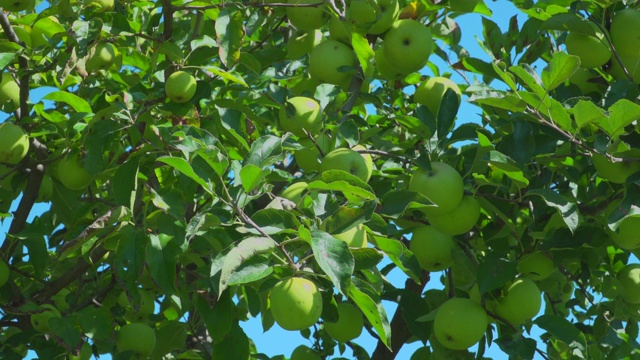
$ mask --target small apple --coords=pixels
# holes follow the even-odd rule
[[[621,63],[627,71],[631,77],[633,83],[640,84],[640,57],[630,57],[620,56]],[[610,73],[615,79],[628,79],[628,78],[619,62],[613,58]]]
[[[342,42],[348,45],[352,44],[351,43],[351,34],[356,30],[352,22],[349,19],[341,20],[338,16],[332,15],[329,21],[329,35],[331,39]]]
[[[14,12],[18,12],[26,10],[30,11],[34,9],[35,5],[35,0],[0,0],[0,6],[6,11]]]
[[[301,346],[296,347],[292,353],[290,357],[290,360],[322,360],[321,355],[320,357],[319,353],[308,347],[304,345],[299,345]]]
[[[318,45],[312,50],[310,54],[308,71],[311,77],[321,82],[342,86],[347,86],[353,76],[357,63],[357,58],[353,49],[341,42],[332,39],[328,39]]]
[[[304,31],[311,31],[320,28],[329,21],[329,12],[324,10],[326,10],[324,4],[317,7],[286,7],[286,14],[289,21],[297,30]],[[315,4],[319,1],[313,0],[289,0],[288,4]]]
[[[99,43],[93,50],[85,64],[86,70],[89,71],[104,69],[108,69],[115,62],[116,56],[116,49],[114,45],[110,43]]]
[[[8,72],[4,72],[2,75],[2,79],[0,83],[0,106],[10,100],[13,104],[16,109],[20,106],[20,89],[12,74]]]
[[[318,45],[322,41],[323,37],[322,32],[318,30],[313,30],[308,32],[297,32],[292,35],[287,43],[286,47],[287,51],[287,57],[290,59],[297,59],[301,57],[310,53],[314,47]]]
[[[80,350],[79,354],[75,355],[74,354],[70,354],[68,355],[67,360],[89,360],[93,354],[93,352],[92,348],[90,344],[86,342],[84,342]]]
[[[408,74],[402,71],[401,71],[394,66],[389,62],[384,54],[384,46],[380,46],[375,52],[375,58],[376,68],[381,78],[387,80],[399,80],[405,77]]]
[[[463,197],[459,205],[451,212],[442,214],[427,214],[427,219],[432,226],[443,233],[451,235],[460,235],[469,232],[476,224],[480,216],[481,207],[478,200],[471,196],[463,196]]]
[[[416,103],[426,106],[431,111],[434,116],[437,116],[443,98],[447,90],[450,89],[456,93],[458,97],[458,104],[461,100],[461,91],[455,82],[445,77],[431,77],[416,88],[413,98]]]
[[[310,280],[298,277],[292,277],[279,282],[271,289],[269,297],[271,313],[276,323],[285,330],[300,330],[305,329],[316,323],[320,317],[322,312],[322,296],[316,285]]]
[[[285,189],[281,192],[280,196],[293,202],[297,204],[303,199],[303,193],[307,190],[308,183],[303,181],[299,181],[290,185]]]
[[[350,20],[357,24],[366,24],[375,22],[377,17],[376,10],[372,4],[365,0],[352,0],[348,11]]]
[[[115,5],[115,1],[113,0],[91,0],[89,4],[89,6],[94,8],[93,9],[97,12],[104,12],[111,11],[114,9]]]
[[[363,224],[362,223],[352,226],[343,232],[332,236],[336,238],[343,241],[350,247],[354,247],[361,248],[367,247],[368,243],[366,230]]]
[[[518,261],[518,271],[525,276],[535,281],[543,280],[549,277],[556,269],[553,260],[548,256],[542,252],[536,252],[525,256]]]
[[[412,19],[403,19],[395,22],[387,32],[384,37],[384,54],[391,64],[402,71],[408,73],[420,70],[427,62],[432,50],[433,45],[432,36],[429,28],[420,22]]]
[[[29,139],[25,132],[17,125],[7,122],[0,124],[0,163],[17,164],[25,158],[29,149]]]
[[[625,183],[627,178],[640,170],[640,163],[630,162],[612,162],[606,157],[595,152],[592,156],[592,162],[598,173],[601,177],[611,182],[621,184]]]
[[[147,325],[142,323],[132,323],[121,327],[117,335],[116,345],[119,352],[131,351],[139,358],[147,358],[147,356],[151,354],[156,343],[156,337],[154,329]]]
[[[78,154],[72,154],[60,160],[58,167],[58,177],[60,182],[69,189],[79,191],[84,190],[92,183],[93,179],[92,177],[84,168]]]
[[[41,312],[32,314],[30,318],[31,323],[33,327],[36,331],[43,332],[49,332],[50,330],[49,321],[53,318],[61,318],[61,314],[53,306],[49,306],[47,309]]]
[[[599,94],[603,93],[606,89],[606,84],[596,81],[599,77],[598,73],[592,70],[583,68],[578,68],[574,74],[568,79],[569,83],[576,85],[582,93],[586,95],[594,92]]]
[[[453,251],[456,245],[452,237],[437,230],[432,226],[422,226],[415,229],[412,236],[409,249],[415,256],[423,269],[431,272],[440,271],[449,268],[453,263]]]
[[[584,68],[592,68],[599,67],[607,63],[612,56],[612,52],[608,45],[604,39],[604,34],[596,30],[596,36],[592,36],[588,34],[582,33],[570,32],[565,39],[565,43],[567,51],[570,55],[574,55],[580,57],[580,66]]]
[[[484,309],[476,303],[468,299],[462,298],[452,298],[440,306],[437,311],[434,321],[433,328],[434,333],[437,339],[444,347],[454,350],[464,350],[479,342],[482,338],[487,329],[488,323],[488,318]]]
[[[4,286],[7,282],[9,278],[10,272],[10,270],[6,262],[0,260],[0,287]]]
[[[64,288],[61,290],[56,294],[51,297],[52,301],[53,301],[56,308],[60,311],[65,312],[69,307],[69,305],[66,299],[66,296],[71,293],[70,292],[67,288]]]
[[[630,304],[640,304],[640,264],[629,264],[622,268],[618,273],[617,278],[620,282],[621,289],[622,294],[621,295],[624,301]]]
[[[390,28],[398,19],[400,12],[400,6],[398,0],[378,0],[378,5],[381,11],[380,17],[378,19],[368,31],[369,34],[378,35],[382,34]]]
[[[627,250],[631,250],[635,249],[640,248],[640,216],[636,215],[632,215],[624,218],[620,223],[617,231],[612,234],[612,238],[615,243],[621,248]]]
[[[312,134],[317,132],[322,127],[322,117],[323,113],[321,107],[314,99],[306,97],[295,97],[287,99],[287,103],[280,108],[279,117],[279,121],[280,127],[283,131],[290,132],[297,136],[302,137],[307,136],[305,130]]]
[[[611,21],[610,31],[611,39],[617,53],[622,57],[626,57],[636,59],[640,59],[640,28],[638,25],[640,22],[640,10],[631,8],[629,8],[618,12],[614,15]]]
[[[409,190],[418,192],[427,197],[436,206],[423,209],[424,212],[429,215],[439,215],[451,212],[458,207],[463,198],[464,184],[462,178],[455,168],[445,163],[439,162],[431,162],[431,170],[416,169],[410,180],[409,186]]]
[[[338,322],[324,322],[324,330],[334,339],[340,342],[345,343],[359,337],[364,327],[364,321],[362,313],[355,305],[345,302],[341,302],[337,304],[338,312]]]
[[[513,325],[519,325],[533,318],[539,313],[542,304],[540,291],[536,284],[531,279],[525,278],[518,278],[507,288],[502,297],[498,299],[495,308],[496,314]]]
[[[323,172],[329,170],[340,170],[345,171],[353,175],[358,177],[365,182],[368,182],[372,174],[372,163],[368,162],[366,158],[355,150],[344,148],[340,148],[335,150],[334,150],[325,156],[322,161],[321,168]]]
[[[314,143],[308,138],[301,138],[298,142],[306,148],[304,149],[294,151],[294,159],[302,171],[307,172],[313,172],[311,171],[321,172],[320,152]],[[331,138],[328,134],[323,133],[315,138],[316,143],[325,155],[332,151],[335,146],[335,139]]]
[[[168,98],[175,103],[184,103],[190,101],[193,97],[196,91],[197,87],[196,79],[190,74],[184,71],[176,71],[167,78],[165,84],[165,91]]]

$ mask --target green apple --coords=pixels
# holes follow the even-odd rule
[[[372,174],[372,164],[361,154],[354,150],[346,148],[340,148],[332,151],[323,158],[321,166],[322,171],[335,170],[340,170],[345,171],[359,178],[365,182],[368,182]]]
[[[368,31],[369,34],[379,35],[383,33],[389,29],[398,19],[400,11],[400,6],[398,0],[378,0],[378,5],[381,11],[380,17],[378,19]]]
[[[416,103],[426,106],[431,111],[433,115],[437,117],[442,100],[447,90],[450,89],[456,93],[458,98],[458,103],[461,103],[461,91],[455,82],[445,77],[431,77],[416,88],[413,98]]]
[[[452,298],[440,306],[437,311],[434,321],[433,328],[434,333],[437,339],[444,347],[454,350],[464,350],[479,342],[482,338],[487,329],[488,323],[488,318],[484,309],[476,303],[468,299],[462,298]]]
[[[308,347],[304,345],[299,345],[301,346],[296,347],[292,353],[290,357],[290,360],[322,360],[322,359],[319,353]]]
[[[631,57],[620,56],[620,59],[624,67],[630,75],[634,84],[640,84],[640,57],[635,58]],[[619,62],[615,59],[612,59],[612,65],[610,71],[611,75],[616,79],[628,79],[628,78]]]
[[[518,261],[518,271],[525,276],[535,281],[539,281],[548,278],[556,269],[553,260],[548,256],[542,252],[536,252],[525,256]]]
[[[17,125],[7,122],[0,124],[0,163],[17,164],[25,158],[29,149],[29,139],[25,132]]]
[[[41,332],[49,332],[50,329],[49,322],[52,318],[61,318],[61,314],[52,306],[43,305],[43,308],[47,307],[44,311],[37,313],[32,314],[30,318],[30,322],[35,330]]]
[[[373,160],[370,154],[366,152],[367,148],[362,145],[359,144],[352,147],[352,151],[353,150],[360,153],[361,155],[365,160],[367,167],[373,169]]]
[[[350,20],[341,20],[338,16],[332,15],[329,21],[329,35],[331,39],[342,42],[348,45],[352,44],[351,43],[351,35],[355,30],[353,24]]]
[[[286,14],[289,21],[295,28],[301,31],[311,31],[320,28],[329,21],[329,12],[325,11],[325,5],[315,7],[286,7]],[[319,1],[313,0],[288,0],[288,4],[315,4]]]
[[[618,273],[617,278],[620,282],[621,290],[621,295],[624,301],[630,304],[640,304],[640,264],[629,264],[622,268]]]
[[[592,70],[583,68],[578,68],[574,74],[569,78],[569,83],[576,85],[580,90],[584,94],[596,93],[601,94],[606,90],[606,84],[596,81],[599,77],[598,73]]]
[[[93,7],[94,10],[98,12],[104,12],[111,11],[114,9],[115,5],[115,1],[113,0],[91,0],[89,4],[90,7]]]
[[[471,196],[463,196],[463,197],[459,205],[452,212],[441,214],[427,214],[427,219],[432,226],[443,233],[451,235],[460,235],[469,232],[476,224],[480,216],[481,207],[479,201],[475,198]]]
[[[18,12],[26,10],[34,10],[35,4],[35,0],[0,0],[0,6],[6,11],[14,12]]]
[[[570,55],[574,55],[580,57],[580,66],[584,68],[592,68],[599,67],[607,63],[612,56],[612,52],[603,36],[605,35],[600,32],[596,32],[596,36],[592,36],[587,34],[582,33],[570,32],[565,39],[565,43],[567,51]]]
[[[119,295],[118,304],[126,310],[125,315],[125,319],[132,323],[137,322],[146,322],[149,315],[153,314],[155,310],[155,297],[152,292],[141,289],[139,292],[140,298],[140,302],[135,306],[132,304],[124,291]]]
[[[90,344],[86,342],[84,342],[80,350],[79,354],[75,355],[73,354],[69,354],[67,358],[67,360],[89,360],[93,354],[93,352]]]
[[[640,25],[640,10],[631,8],[616,12],[611,21],[610,31],[611,39],[617,53],[621,56],[636,59],[640,58]]]
[[[312,50],[310,54],[308,71],[311,77],[321,82],[331,84],[342,86],[347,86],[354,75],[354,72],[357,65],[357,58],[353,49],[341,42],[332,39],[328,39],[318,45]]]
[[[480,1],[481,0],[449,0],[448,3],[452,11],[461,12],[466,12],[464,13],[472,12]]]
[[[53,181],[51,177],[45,174],[43,177],[39,190],[38,196],[35,201],[38,203],[51,201],[53,194]]]
[[[384,54],[384,46],[380,46],[375,52],[375,58],[376,68],[380,77],[381,78],[387,80],[399,80],[405,77],[407,74],[394,66],[389,62]]]
[[[281,192],[280,196],[293,202],[297,204],[303,199],[303,193],[307,190],[308,183],[303,181],[299,181],[290,185],[285,189]]]
[[[427,225],[416,228],[413,232],[410,242],[410,250],[416,257],[420,265],[424,270],[432,272],[439,271],[449,268],[453,263],[453,251],[456,245],[454,239],[449,235],[443,233],[437,230],[432,226]]]
[[[311,171],[321,172],[320,152],[310,138],[301,138],[298,142],[306,148],[294,151],[294,159],[301,170],[305,172],[313,172]],[[335,139],[331,138],[328,134],[323,133],[316,137],[315,136],[315,141],[325,155],[332,151],[335,146]]]
[[[375,22],[377,17],[376,11],[373,5],[367,0],[352,0],[348,11],[350,20],[357,24],[367,24]]]
[[[321,83],[306,74],[303,74],[297,82],[292,82],[289,84],[294,86],[289,87],[291,95],[298,96],[303,96],[312,97],[315,93],[316,89]]]
[[[0,260],[0,287],[4,286],[7,282],[9,278],[10,272],[10,270],[6,262]]]
[[[156,337],[154,329],[147,325],[142,323],[132,323],[121,327],[117,334],[116,345],[119,352],[131,351],[139,358],[147,358],[147,356],[151,354],[156,343]]]
[[[531,279],[525,278],[518,278],[506,289],[503,296],[499,298],[495,308],[496,314],[513,325],[519,325],[533,318],[539,313],[542,304],[540,291],[536,284]]]
[[[366,230],[363,224],[362,223],[355,225],[350,227],[340,234],[332,235],[337,239],[344,241],[350,247],[355,247],[362,248],[367,247],[368,243]]]
[[[300,330],[308,328],[317,322],[321,315],[322,311],[322,296],[316,285],[310,280],[298,277],[292,277],[279,282],[271,289],[269,297],[271,313],[276,323],[285,330]]]
[[[58,167],[58,177],[60,182],[69,189],[79,191],[84,190],[92,183],[93,179],[92,177],[84,168],[78,154],[72,154],[60,160]]]
[[[168,98],[172,101],[178,103],[184,103],[190,101],[193,97],[196,91],[197,87],[196,79],[190,74],[184,71],[176,71],[167,78],[165,84],[165,91]]]
[[[281,130],[292,133],[297,136],[302,137],[307,136],[306,131],[312,134],[316,133],[322,126],[323,112],[318,102],[311,98],[305,97],[294,97],[288,99],[286,103],[280,108],[279,117],[279,122]]]
[[[38,47],[48,45],[48,41],[56,34],[64,32],[64,28],[60,25],[59,20],[54,16],[52,15],[47,17],[40,19],[33,24],[31,32],[31,40],[33,47]]]
[[[431,162],[431,170],[428,171],[420,168],[414,171],[409,183],[409,190],[418,192],[427,197],[436,206],[423,209],[427,215],[439,215],[448,213],[454,211],[459,205],[462,200],[464,193],[464,184],[462,178],[455,168],[445,163],[439,162]]]
[[[625,183],[627,178],[640,170],[640,163],[632,162],[612,162],[606,157],[595,152],[592,156],[592,162],[598,173],[601,177],[611,182],[621,184]]]
[[[617,231],[612,234],[612,238],[616,245],[622,249],[631,250],[635,249],[640,248],[640,215],[632,215],[624,218],[620,223]]]
[[[312,30],[308,32],[297,32],[292,35],[287,43],[286,47],[287,51],[287,57],[290,59],[297,59],[301,57],[310,53],[314,47],[318,45],[322,41],[323,37],[322,32],[318,30]]]
[[[337,304],[338,312],[338,322],[324,322],[324,330],[334,339],[343,343],[350,341],[360,336],[364,325],[364,321],[362,313],[355,305],[345,302],[341,302]]]
[[[115,61],[116,57],[116,49],[114,45],[110,43],[99,43],[93,50],[85,64],[86,70],[89,71],[104,69],[107,69],[112,66]]]
[[[8,72],[4,72],[2,75],[2,79],[0,83],[0,106],[10,100],[13,104],[16,109],[20,106],[20,89],[12,74]]]
[[[64,288],[51,297],[52,301],[53,301],[56,308],[63,312],[65,312],[69,307],[69,305],[66,299],[66,296],[71,293],[70,292],[67,288]]]
[[[403,19],[395,22],[387,32],[384,37],[384,53],[389,62],[395,67],[406,73],[408,73],[420,70],[427,62],[432,50],[433,45],[432,36],[429,28],[420,22],[412,19]]]

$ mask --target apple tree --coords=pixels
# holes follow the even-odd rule
[[[0,126],[0,215],[6,228],[0,248],[0,357],[20,360],[30,349],[43,359],[83,359],[110,353],[114,359],[336,359],[351,354],[358,359],[394,359],[406,343],[423,343],[411,359],[486,359],[489,346],[513,359],[612,359],[639,358],[640,256],[640,5],[633,1],[593,0],[513,1],[519,12],[503,31],[492,18],[492,10],[481,0],[214,1],[68,0],[37,1],[1,0],[0,104],[7,117]],[[249,318],[259,318],[264,331],[276,326],[309,339],[291,354],[264,355],[242,328]],[[481,17],[480,47],[484,54],[470,52],[461,45],[460,15]],[[366,331],[378,341],[375,347],[364,348],[356,339]],[[474,119],[458,115],[461,102],[475,105]],[[404,283],[389,280],[393,270],[404,275]],[[397,303],[397,311],[388,314],[383,301]]]

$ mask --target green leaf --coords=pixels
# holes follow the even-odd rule
[[[257,166],[252,164],[248,164],[242,168],[239,174],[242,185],[247,193],[250,192],[257,187],[260,183],[270,172],[268,169],[262,169]]]
[[[220,343],[214,343],[212,351],[212,360],[246,359],[249,359],[250,355],[250,344],[249,339],[241,327],[240,327],[236,321],[232,326],[230,331]]]
[[[420,275],[422,270],[416,258],[411,252],[401,241],[380,236],[374,236],[376,247],[385,253],[393,263],[416,283],[420,283]]]
[[[228,286],[238,285],[250,283],[264,278],[271,274],[274,268],[272,263],[268,258],[261,256],[253,256],[238,267],[234,271],[231,275],[228,281]]]
[[[552,58],[548,65],[543,70],[541,75],[543,84],[547,91],[551,91],[561,85],[573,75],[578,68],[580,61],[577,56],[570,55],[561,51],[559,51],[554,53]]]
[[[527,195],[536,195],[541,197],[547,205],[556,208],[567,226],[573,234],[578,227],[580,218],[577,203],[571,202],[561,195],[550,189],[532,189],[527,192]]]
[[[270,235],[279,233],[285,231],[294,231],[300,226],[300,222],[296,215],[289,211],[274,209],[261,209],[251,215],[251,219],[266,233]],[[259,233],[256,229],[250,228],[246,230],[257,235]]]
[[[355,285],[351,284],[348,289],[348,297],[351,298],[361,311],[375,330],[383,344],[390,348],[390,343],[391,329],[385,309],[380,301],[374,301],[370,296],[356,288]]]
[[[351,207],[340,207],[339,209],[323,222],[323,229],[331,234],[338,234],[343,232],[353,226],[363,222],[370,218],[371,218],[376,206],[375,202],[370,201],[361,206],[355,208]]]
[[[228,68],[232,68],[235,63],[240,59],[240,50],[242,46],[244,35],[244,24],[243,17],[240,11],[223,8],[218,15],[218,17],[215,23],[215,27],[219,49],[219,54],[221,62]]]
[[[496,91],[490,91],[492,92],[476,94],[469,98],[469,102],[474,102],[481,105],[486,105],[514,112],[520,112],[526,110],[526,103],[521,99],[517,96]]]
[[[236,74],[236,73],[230,71],[226,71],[214,66],[209,66],[205,68],[205,69],[219,76],[223,79],[234,83],[242,85],[246,87],[250,87],[249,86],[240,74]]]
[[[602,109],[596,105],[591,101],[584,100],[580,100],[576,104],[573,109],[574,118],[577,125],[579,129],[592,123],[608,121],[607,117]]]
[[[322,173],[322,180],[317,180],[309,183],[308,190],[321,190],[338,191],[342,192],[346,195],[352,195],[367,200],[374,200],[377,198],[370,186],[359,178],[345,171],[339,170],[329,170]]]
[[[508,260],[503,258],[498,254],[494,253],[490,253],[485,256],[484,260],[478,265],[477,274],[478,288],[481,295],[489,291],[503,287],[507,282],[513,280],[517,273],[517,263]]]
[[[351,250],[355,262],[354,271],[356,271],[370,268],[377,265],[384,257],[380,252],[375,249],[371,248],[356,248]]]
[[[159,359],[173,351],[177,351],[186,348],[187,344],[187,324],[176,321],[170,321],[168,322],[162,322],[160,327],[156,331],[156,344],[150,357],[154,359]]]
[[[594,27],[589,24],[589,22],[578,16],[574,12],[569,13],[563,12],[565,13],[555,14],[543,22],[540,27],[540,30],[548,30],[569,31],[573,33],[581,33],[591,35],[595,35]]]
[[[311,246],[316,261],[320,267],[329,277],[339,292],[345,294],[349,286],[354,269],[354,259],[346,243],[333,237],[329,234],[325,232],[316,230],[311,232]]]
[[[459,101],[458,96],[452,89],[447,89],[441,101],[440,107],[438,111],[437,118],[437,128],[438,138],[441,140],[447,137],[448,133],[453,129],[454,121],[456,116],[460,105]]]
[[[497,62],[493,62],[492,65],[493,69],[500,77],[509,87],[513,92],[517,91],[517,86],[516,84],[514,75],[504,71],[500,65],[504,65],[503,61],[499,63]]]
[[[77,113],[83,113],[92,114],[92,109],[88,102],[76,95],[68,92],[62,91],[58,91],[56,92],[52,92],[44,96],[43,99],[52,101],[57,102],[61,102],[65,103],[74,109]]]
[[[407,211],[413,209],[417,209],[429,207],[434,205],[427,197],[418,192],[406,190],[401,190],[397,191],[392,191],[385,194],[380,200],[382,204],[382,208],[379,213],[382,215],[395,219],[399,218]]]
[[[117,204],[133,209],[137,191],[137,178],[139,170],[139,158],[130,158],[130,159],[118,167],[112,179],[111,185],[113,189],[114,199]]]
[[[224,258],[222,265],[219,286],[219,293],[222,293],[229,286],[229,282],[235,271],[247,260],[256,255],[270,251],[276,247],[277,245],[272,239],[264,237],[251,237],[241,241],[236,247],[232,248]]]
[[[278,161],[282,160],[284,156],[283,146],[286,139],[270,135],[265,135],[252,143],[250,152],[244,160],[244,165],[252,164],[261,167],[266,167],[271,165]]]
[[[236,309],[228,291],[221,294],[214,306],[207,302],[201,295],[197,296],[197,301],[195,302],[197,311],[203,318],[206,327],[212,339],[213,344],[221,343],[230,332],[235,320],[236,313]]]
[[[119,230],[120,238],[117,245],[115,264],[116,273],[121,280],[133,284],[142,273],[144,266],[145,255],[148,239],[141,228],[139,229],[132,225],[128,225]]]
[[[213,188],[212,184],[208,184],[199,176],[195,172],[190,164],[186,160],[182,158],[165,156],[157,158],[156,161],[162,162],[172,167],[202,186],[204,190],[213,195]]]
[[[410,132],[421,137],[421,138],[428,139],[432,138],[432,133],[429,127],[423,122],[419,118],[411,116],[399,114],[393,119],[399,123]]]
[[[1,53],[0,54],[0,69],[4,69],[8,65],[12,63],[16,55],[15,51],[11,53],[3,52]]]
[[[630,125],[634,122],[640,119],[640,105],[634,103],[626,99],[621,99],[609,107],[609,128],[603,128],[612,138],[612,140],[615,140],[624,133],[624,128]]]
[[[364,74],[368,74],[368,70],[370,61],[375,55],[374,51],[371,48],[368,41],[364,36],[357,32],[352,32],[352,46],[354,50]]]
[[[583,350],[586,344],[586,339],[584,334],[573,324],[564,318],[557,315],[550,314],[546,314],[535,319],[534,323],[538,326],[567,344],[572,344],[572,346],[577,346]]]
[[[176,243],[173,236],[162,234],[157,235],[153,234],[149,237],[150,241],[147,247],[147,253],[146,260],[150,274],[159,286],[164,290],[165,294],[171,294],[175,293],[175,277],[177,265],[177,257],[180,253],[180,249]]]
[[[431,310],[426,300],[422,297],[420,295],[408,290],[403,290],[400,295],[399,309],[396,311],[401,311],[401,314],[411,334],[424,342],[428,341],[432,333],[432,327],[422,322],[415,321],[418,319],[430,313]]]
[[[489,165],[495,170],[493,171],[499,170],[516,183],[520,187],[525,187],[529,185],[529,181],[524,175],[521,169],[517,165],[514,161],[505,155],[497,151],[490,151],[489,156],[490,154]]]
[[[512,66],[508,69],[517,76],[522,82],[527,89],[531,91],[540,98],[546,97],[546,92],[542,85],[542,81],[535,70],[529,64],[523,64],[518,66]]]

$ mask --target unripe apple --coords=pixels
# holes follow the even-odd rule
[[[103,69],[107,69],[112,66],[116,59],[116,49],[114,45],[110,43],[99,43],[94,49],[87,61],[86,60],[85,67],[87,71],[90,71]]]
[[[104,12],[111,11],[114,9],[115,5],[115,1],[113,0],[92,0],[89,4],[89,6],[93,8],[95,12]]]
[[[640,84],[640,57],[632,57],[620,56],[621,63],[627,71],[631,77],[631,81],[636,84]],[[611,68],[609,73],[616,79],[629,79],[617,59],[613,59]]]
[[[302,137],[307,136],[304,130],[312,134],[316,133],[322,127],[322,117],[323,113],[321,107],[314,99],[306,97],[294,97],[288,99],[286,103],[280,108],[279,117],[279,122],[281,130],[292,133],[297,136]],[[293,110],[290,114],[290,108]]]
[[[352,340],[360,336],[364,325],[364,321],[362,313],[355,305],[344,302],[337,303],[338,313],[338,322],[324,322],[324,330],[334,339],[344,343]]]
[[[380,77],[381,78],[387,80],[399,80],[405,77],[408,74],[402,71],[401,71],[391,64],[388,60],[384,54],[384,46],[380,46],[375,52],[375,58],[376,68]]]
[[[380,35],[389,29],[398,19],[400,11],[400,6],[397,0],[378,0],[378,5],[381,11],[380,17],[371,27],[368,31],[368,34]]]
[[[152,353],[154,346],[155,348],[156,338],[155,331],[148,325],[141,323],[134,323],[123,326],[118,332],[116,343],[119,352],[131,351],[139,358],[145,358]]]
[[[386,33],[384,37],[384,54],[391,64],[402,71],[408,73],[420,70],[427,62],[432,50],[433,44],[431,32],[425,25],[418,21],[411,19],[397,20]]]
[[[602,66],[608,62],[612,55],[611,49],[604,39],[604,34],[598,31],[597,31],[595,37],[587,34],[571,32],[567,36],[565,42],[567,53],[580,57],[580,66],[584,68],[593,68]]]
[[[321,356],[315,351],[312,349],[304,345],[299,345],[301,346],[296,347],[292,353],[290,357],[290,360],[322,360]]]
[[[329,13],[325,11],[325,5],[321,5],[316,7],[287,7],[286,10],[287,17],[290,23],[297,29],[303,31],[311,31],[320,28],[329,21]],[[316,0],[289,0],[288,4],[315,4],[319,2]]]
[[[311,77],[321,82],[342,86],[347,86],[350,82],[357,64],[357,58],[353,49],[341,42],[330,39],[319,44],[312,50],[310,54],[308,71]]]
[[[86,342],[84,342],[78,355],[70,354],[68,355],[67,360],[89,360],[93,354],[93,352],[90,344]]]
[[[455,242],[452,237],[437,230],[432,226],[422,226],[415,229],[412,236],[409,249],[417,259],[419,264],[424,270],[432,272],[439,271],[449,268],[453,262],[453,251],[455,247]]]
[[[519,260],[518,265],[518,271],[527,277],[535,281],[539,281],[548,278],[556,269],[556,268],[551,258],[542,252],[536,252],[526,256]]]
[[[308,138],[301,138],[299,141],[301,145],[305,146],[305,149],[297,150],[294,153],[294,159],[302,171],[309,172],[315,171],[317,172],[321,172],[320,152],[314,143]],[[315,136],[315,141],[322,151],[325,156],[335,148],[335,140],[325,133],[323,133],[316,137]]]
[[[316,323],[320,317],[322,312],[322,297],[320,292],[314,283],[307,279],[296,277],[292,277],[279,282],[271,289],[269,297],[271,313],[276,323],[285,330],[300,330],[305,329]]]
[[[10,100],[13,104],[16,109],[20,106],[20,89],[12,74],[8,72],[4,72],[2,75],[2,80],[0,83],[0,106]]]
[[[60,160],[58,167],[58,177],[60,182],[69,189],[79,191],[84,190],[92,183],[93,179],[92,177],[84,168],[78,154],[70,155]]]
[[[437,311],[434,321],[433,328],[434,333],[438,341],[445,347],[454,350],[464,350],[472,346],[480,341],[487,329],[488,323],[487,315],[484,309],[476,303],[468,299],[462,298],[452,298],[440,306]]]
[[[355,150],[344,148],[340,148],[335,150],[334,150],[325,156],[322,161],[321,167],[322,171],[335,170],[340,170],[345,171],[353,175],[358,177],[365,182],[368,182],[372,174],[372,163],[368,162],[366,158]]]
[[[445,77],[431,77],[416,88],[413,98],[416,103],[426,106],[431,111],[434,116],[437,116],[444,95],[448,89],[454,90],[458,97],[458,104],[461,100],[461,91],[455,82]]]
[[[640,25],[640,10],[631,8],[629,8],[618,12],[614,15],[611,21],[610,31],[611,39],[616,51],[620,56],[635,59],[640,59]]]
[[[621,296],[624,301],[630,304],[640,304],[640,264],[629,264],[624,267],[618,272],[617,279],[619,280],[621,288]]]
[[[409,186],[409,190],[418,192],[427,197],[436,206],[423,209],[424,212],[429,215],[439,215],[449,213],[456,209],[459,205],[463,198],[464,184],[462,178],[455,168],[445,163],[439,162],[431,162],[431,170],[428,171],[420,168],[416,170],[410,180]]]
[[[372,23],[376,20],[377,16],[375,8],[368,1],[364,0],[352,0],[349,9],[349,17],[354,23],[365,24]]]
[[[37,22],[33,24],[31,32],[31,39],[33,47],[38,47],[48,45],[48,41],[56,34],[61,32],[59,20],[54,16],[53,15],[40,19]]]
[[[124,291],[119,295],[118,304],[126,309],[125,315],[125,319],[132,323],[137,322],[146,322],[148,316],[154,313],[155,309],[155,297],[152,292],[143,289],[139,290],[140,300],[136,307],[132,304]]]
[[[592,156],[592,162],[598,173],[601,177],[611,182],[621,184],[625,183],[627,178],[640,170],[640,163],[634,162],[612,162],[606,157],[595,152]]]
[[[480,216],[481,207],[478,200],[471,196],[464,196],[458,206],[452,212],[441,214],[427,214],[427,219],[432,226],[443,233],[451,235],[460,235],[469,232],[476,224]]]
[[[53,296],[51,298],[53,301],[56,308],[63,312],[64,312],[69,308],[69,304],[67,302],[66,297],[70,292],[67,288],[63,288],[63,289]]]
[[[196,91],[197,87],[196,79],[190,74],[184,71],[176,71],[167,78],[165,84],[165,91],[168,98],[172,101],[178,103],[184,103],[190,101],[193,97]]]
[[[352,44],[351,43],[351,34],[357,30],[351,21],[347,19],[342,20],[337,16],[332,15],[329,21],[329,34],[331,39],[342,42],[348,45]]]
[[[308,32],[297,32],[292,35],[287,43],[286,47],[287,51],[287,57],[290,59],[297,59],[311,52],[313,48],[321,42],[323,38],[322,32],[318,30],[313,30]]]
[[[495,306],[495,310],[496,314],[513,325],[519,325],[533,318],[539,313],[542,304],[540,291],[536,284],[531,280],[527,278],[518,278],[507,288],[503,296],[499,299]]]
[[[0,260],[0,287],[4,286],[7,282],[9,278],[10,272],[10,270],[6,262]]]
[[[30,11],[34,9],[35,5],[35,0],[0,0],[0,6],[6,11],[14,12],[18,12],[26,10]]]
[[[640,216],[636,215],[626,217],[621,221],[617,230],[612,234],[612,238],[615,243],[622,249],[631,250],[635,249],[640,248]]]
[[[308,183],[303,181],[299,181],[290,185],[285,189],[281,192],[280,196],[293,202],[297,204],[301,201],[303,197],[302,194],[307,190]]]
[[[606,84],[595,81],[599,77],[598,73],[592,70],[583,68],[578,68],[574,74],[570,77],[568,81],[578,87],[582,93],[586,95],[594,92],[600,94],[604,93],[606,89]]]
[[[41,312],[32,314],[30,318],[30,322],[35,330],[41,332],[49,332],[50,330],[49,321],[53,318],[61,318],[59,311],[52,306],[42,305],[48,309]]]
[[[340,234],[332,235],[337,239],[344,241],[350,247],[356,247],[360,248],[367,247],[368,243],[366,230],[363,224],[362,223],[355,225],[350,227]]]
[[[0,163],[16,164],[23,160],[29,151],[29,139],[25,132],[17,125],[7,122],[0,124]]]

